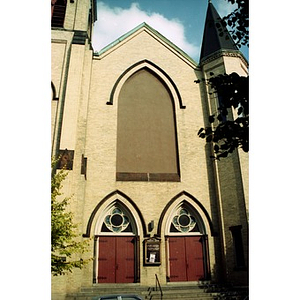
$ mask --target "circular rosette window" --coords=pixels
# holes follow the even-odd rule
[[[109,230],[113,232],[117,233],[125,231],[129,227],[130,223],[129,219],[128,218],[123,211],[119,208],[113,208],[109,214],[105,217],[104,223]]]
[[[192,231],[195,227],[196,226],[196,222],[195,218],[191,215],[189,211],[185,209],[180,209],[177,214],[173,217],[172,223],[177,230],[181,232],[188,232]]]

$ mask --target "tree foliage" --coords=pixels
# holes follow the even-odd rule
[[[212,92],[219,101],[219,106],[216,112],[209,116],[209,123],[212,125],[200,129],[198,133],[198,137],[205,139],[209,143],[214,143],[214,158],[219,159],[223,157],[227,157],[229,153],[232,153],[236,148],[240,148],[245,152],[249,152],[249,78],[234,73],[230,74],[223,74],[209,78],[205,83],[210,85]],[[209,74],[213,76],[215,74],[211,73]],[[195,82],[201,82],[199,80]],[[234,114],[237,116],[234,118]]]
[[[232,153],[236,148],[240,148],[245,152],[249,152],[249,77],[240,76],[236,73],[228,74],[223,74],[216,76],[211,72],[212,77],[207,80],[202,79],[205,83],[209,85],[212,92],[218,100],[219,106],[216,112],[209,116],[208,120],[211,125],[200,129],[198,133],[199,137],[205,139],[209,143],[213,143],[214,158],[219,159],[223,157],[227,157],[229,153]],[[233,4],[237,4],[238,8],[234,10],[220,21],[223,26],[217,26],[220,37],[224,34],[223,30],[227,25],[231,28],[229,31],[238,48],[244,45],[249,47],[249,0],[225,0]],[[201,80],[195,80],[198,84]]]
[[[65,197],[60,200],[62,184],[68,174],[64,169],[59,170],[55,173],[54,169],[57,161],[53,161],[52,166],[51,191],[51,272],[53,276],[64,275],[72,271],[73,268],[82,268],[90,259],[86,260],[75,258],[86,252],[90,240],[82,241],[78,238],[81,236],[77,233],[78,225],[73,223],[73,214],[67,211],[67,207],[71,198],[72,197]]]
[[[243,45],[249,47],[249,0],[226,0],[232,4],[237,4],[238,8],[236,9],[226,16],[222,18],[222,22],[225,27],[227,24],[230,29],[229,31],[232,37],[238,48],[239,48]],[[219,34],[223,34],[222,31],[222,26],[218,29],[220,30]]]

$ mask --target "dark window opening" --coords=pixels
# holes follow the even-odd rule
[[[66,7],[66,0],[52,0],[51,3],[51,26],[54,27],[63,27],[65,17]]]
[[[221,115],[221,119],[218,121],[221,121],[223,123],[227,121],[227,116],[228,112],[227,109],[224,104],[223,97],[219,95],[217,96],[218,98],[218,102],[219,106],[218,108],[219,112]]]
[[[237,268],[241,268],[245,267],[244,251],[243,248],[242,235],[241,230],[242,226],[241,225],[239,226],[233,226],[229,228],[232,234],[233,240],[234,249],[235,253],[236,265]]]
[[[70,150],[66,149],[64,150],[59,150],[59,156],[58,154],[59,159],[57,167],[59,169],[63,169],[63,168],[67,170],[71,170],[73,169],[74,151],[75,150]]]

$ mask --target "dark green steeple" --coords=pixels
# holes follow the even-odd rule
[[[200,57],[200,62],[205,58],[216,52],[220,50],[232,50],[237,51],[238,49],[228,31],[225,26],[221,23],[221,18],[212,3],[209,0],[204,30],[202,45]]]

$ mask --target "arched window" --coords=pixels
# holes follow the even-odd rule
[[[187,233],[191,234],[195,233],[200,234],[205,234],[205,228],[203,222],[203,221],[199,215],[190,207],[186,204],[182,204],[176,209],[171,218],[169,228],[169,233],[172,234],[187,234]]]
[[[179,170],[176,127],[174,103],[172,95],[168,87],[154,72],[147,68],[143,68],[132,75],[125,82],[120,91],[118,101],[117,151],[117,180],[150,181],[179,181]]]
[[[65,16],[67,0],[51,0],[51,26],[54,27],[63,27]]]
[[[134,218],[132,214],[129,209],[124,206],[119,200],[116,200],[107,207],[102,213],[97,222],[95,232],[96,235],[136,235],[138,231],[136,223]]]
[[[127,213],[119,206],[114,205],[106,214],[102,227],[101,232],[122,233],[128,232],[132,232],[133,231],[132,224]]]

